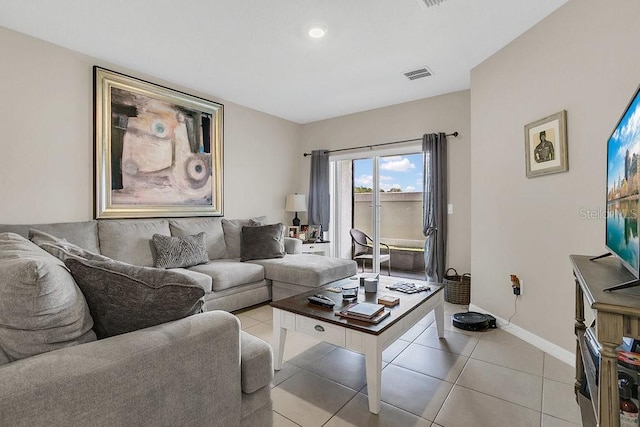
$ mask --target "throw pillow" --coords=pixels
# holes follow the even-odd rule
[[[170,232],[172,236],[180,236],[193,235],[202,232],[206,233],[207,250],[208,256],[210,260],[223,259],[226,255],[226,248],[222,223],[222,218],[218,217],[203,218],[173,218],[169,219]]]
[[[29,239],[35,244],[57,258],[63,261],[71,257],[78,257],[83,259],[98,260],[102,260],[106,261],[111,259],[102,255],[89,251],[69,242],[65,239],[60,238],[36,229],[29,229]]]
[[[156,251],[156,259],[155,266],[159,268],[173,268],[188,267],[208,263],[209,261],[206,245],[206,236],[204,231],[195,235],[174,237],[155,234],[151,237]]]
[[[261,259],[282,258],[286,254],[284,246],[285,225],[281,224],[271,224],[273,225],[255,226],[246,226],[242,228],[241,261]]]
[[[95,334],[92,330],[93,324],[85,299],[70,273],[62,262],[23,237],[13,233],[0,233],[0,347],[8,360],[13,361],[65,347],[88,342],[95,341]]]
[[[204,311],[204,290],[192,279],[182,274],[168,270],[135,266],[115,261],[93,261],[70,258],[64,261],[86,298],[89,309],[94,320],[94,329],[99,339],[121,334],[186,317]]]
[[[246,220],[232,220],[222,219],[222,224],[227,252],[226,258],[240,258],[241,254],[242,228],[245,226],[265,225],[266,217],[262,216]]]
[[[98,223],[98,231],[100,243],[100,253],[112,259],[140,266],[154,267],[155,263],[155,250],[151,238],[154,234],[171,235],[168,219],[141,219],[129,220],[100,220]]]

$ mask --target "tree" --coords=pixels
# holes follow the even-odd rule
[[[370,188],[362,186],[358,186],[354,187],[354,193],[371,193],[373,192],[372,188]]]
[[[402,192],[402,189],[400,188],[394,187],[390,189],[389,192]]]

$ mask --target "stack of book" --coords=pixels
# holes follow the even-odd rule
[[[370,323],[378,323],[382,320],[390,315],[390,310],[385,310],[385,306],[381,304],[376,304],[364,302],[356,302],[347,306],[342,310],[335,313],[344,318],[363,321]]]

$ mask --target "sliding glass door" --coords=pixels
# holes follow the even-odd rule
[[[392,267],[407,271],[423,269],[419,261],[414,261],[421,257],[424,240],[422,233],[422,182],[423,160],[422,153],[413,153],[398,155],[375,156],[339,162],[343,181],[350,177],[352,182],[351,191],[351,219],[343,205],[338,219],[339,227],[344,230],[347,224],[351,227],[360,230],[371,237],[373,241],[373,263],[368,261],[367,265],[373,272],[379,272],[381,256],[383,261],[382,270],[386,271],[388,266],[386,254],[391,256],[390,262]],[[342,194],[337,197],[343,204],[347,203],[345,184],[333,187]],[[384,243],[382,252],[380,243]]]

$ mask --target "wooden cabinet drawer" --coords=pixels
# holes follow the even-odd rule
[[[343,347],[346,345],[345,328],[334,325],[321,321],[297,315],[296,318],[296,331],[312,336],[324,341]]]

